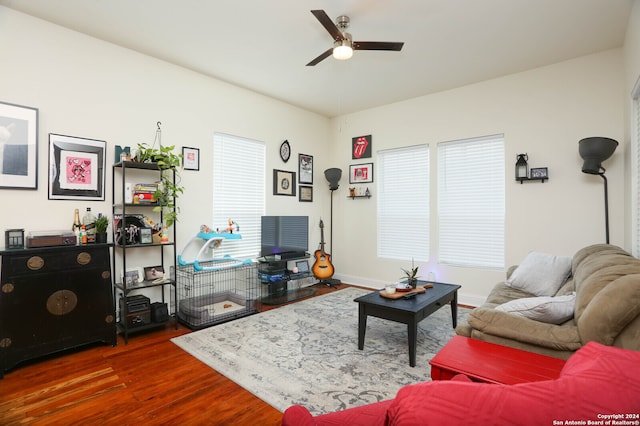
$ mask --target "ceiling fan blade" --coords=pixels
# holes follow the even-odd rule
[[[318,20],[330,34],[335,41],[344,40],[344,36],[340,30],[324,11],[325,10],[311,10],[311,12]]]
[[[395,51],[401,51],[401,50],[405,42],[378,42],[358,41],[354,41],[352,45],[353,45],[354,50],[372,50]]]
[[[328,50],[324,52],[320,55],[307,64],[305,65],[308,66],[314,66],[323,60],[332,55],[333,49],[334,48],[329,48]]]

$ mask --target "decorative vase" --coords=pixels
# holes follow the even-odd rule
[[[95,242],[98,243],[107,243],[107,232],[98,232],[97,234],[96,232]]]
[[[411,287],[415,289],[417,285],[418,280],[415,278],[411,279],[408,279],[408,282]]]

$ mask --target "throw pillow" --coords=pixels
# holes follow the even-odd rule
[[[538,296],[553,296],[567,279],[571,272],[571,268],[572,258],[568,256],[556,256],[551,254],[536,252],[530,252],[523,261],[512,274],[506,282],[510,286]]]
[[[495,309],[537,321],[553,324],[561,324],[567,321],[573,317],[576,297],[575,292],[568,295],[553,297],[546,296],[538,297],[517,299],[497,306]]]

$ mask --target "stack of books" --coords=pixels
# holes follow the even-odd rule
[[[133,192],[133,204],[157,204],[156,196],[156,192],[158,188],[158,183],[138,183],[134,185]]]

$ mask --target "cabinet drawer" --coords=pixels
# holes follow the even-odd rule
[[[110,264],[109,253],[105,248],[79,247],[76,249],[70,250],[28,253],[21,253],[16,255],[2,256],[2,269],[6,276],[29,275],[35,273],[47,273],[90,268],[103,267]]]

